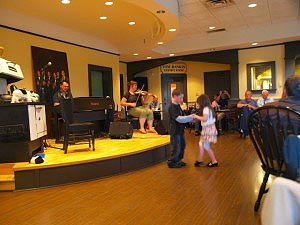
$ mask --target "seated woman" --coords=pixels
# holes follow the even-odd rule
[[[128,111],[128,114],[133,117],[137,117],[139,118],[140,128],[140,132],[144,134],[148,133],[147,132],[144,128],[144,126],[147,119],[148,128],[150,133],[156,133],[156,132],[153,128],[153,114],[152,110],[150,110],[147,104],[149,96],[148,94],[144,95],[137,93],[136,94],[137,88],[137,82],[133,81],[128,82],[129,90],[129,91],[124,94],[121,100],[121,105],[127,107]]]

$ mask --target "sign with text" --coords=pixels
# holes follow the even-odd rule
[[[162,73],[173,74],[183,74],[187,72],[187,67],[185,63],[173,63],[169,64],[166,64],[161,66],[161,71]]]

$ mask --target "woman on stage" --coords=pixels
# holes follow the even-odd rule
[[[124,94],[121,100],[121,105],[128,108],[128,114],[133,117],[137,117],[139,118],[140,128],[140,132],[144,134],[146,134],[147,133],[144,127],[146,121],[147,119],[148,128],[148,132],[152,133],[156,133],[156,132],[153,128],[153,114],[152,110],[150,110],[147,104],[150,94],[146,92],[141,91],[137,91],[137,82],[133,81],[128,82],[129,90],[129,91]]]

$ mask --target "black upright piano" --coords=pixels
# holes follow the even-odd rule
[[[94,122],[96,126],[95,134],[99,136],[101,132],[108,133],[109,129],[109,124],[113,121],[114,117],[114,110],[115,106],[114,102],[112,98],[96,97],[78,97],[73,99],[73,106],[74,120],[77,122]],[[56,140],[60,139],[59,138],[58,123],[57,121],[57,127],[55,132]],[[60,108],[57,108],[56,111],[60,113]],[[55,120],[58,121],[58,118]]]

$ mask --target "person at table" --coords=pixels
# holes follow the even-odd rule
[[[269,92],[267,90],[263,90],[261,94],[261,96],[257,101],[257,102],[258,107],[261,107],[268,103],[274,102],[273,98],[269,97]]]
[[[252,99],[252,92],[248,90],[245,93],[245,99],[239,102],[238,101],[237,108],[241,109],[240,126],[240,137],[242,137],[242,135],[245,139],[249,134],[247,127],[247,121],[249,116],[251,112],[257,108],[257,103],[256,101]]]
[[[222,126],[223,120],[225,117],[225,113],[220,111],[219,111],[221,107],[220,106],[218,102],[218,95],[214,95],[214,100],[211,105],[214,110],[216,114],[218,134],[224,134],[222,130]]]
[[[224,91],[220,91],[218,97],[217,101],[219,106],[220,106],[220,109],[226,109],[228,108],[228,104],[230,97],[230,95],[228,91],[226,90],[222,90]]]
[[[141,133],[145,134],[147,133],[145,129],[144,130],[145,123],[147,120],[148,128],[150,133],[156,133],[156,132],[153,127],[153,111],[149,109],[148,104],[145,106],[144,104],[149,101],[148,100],[150,95],[148,94],[143,95],[141,92],[137,93],[137,82],[135,81],[131,81],[128,83],[129,89],[129,91],[124,94],[121,100],[121,106],[127,107],[128,111],[128,113],[130,116],[139,118],[140,130]]]
[[[153,95],[152,98],[152,100],[149,104],[149,108],[153,111],[159,111],[160,109],[160,104],[158,100],[158,97],[155,95]]]
[[[285,80],[284,89],[282,94],[282,98],[278,101],[276,101],[272,103],[268,103],[267,105],[272,105],[279,106],[288,107],[297,111],[300,111],[300,76],[298,75],[293,75],[289,77],[288,77],[286,81]]]
[[[60,88],[53,96],[53,105],[55,106],[59,106],[60,104],[60,100],[63,99],[72,99],[73,97],[71,91],[69,89],[69,82],[67,81],[61,81],[60,84]]]

